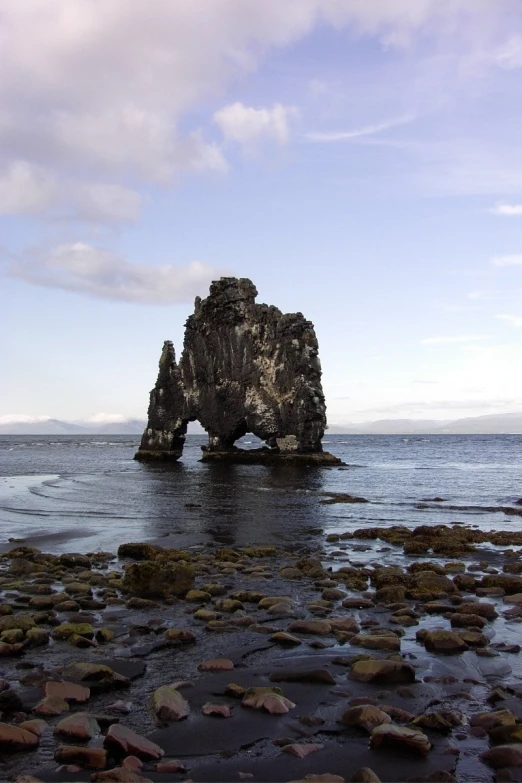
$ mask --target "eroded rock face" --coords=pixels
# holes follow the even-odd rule
[[[157,384],[151,392],[147,426],[136,459],[177,459],[182,455],[188,421],[198,420],[209,434],[209,444],[204,455],[211,460],[217,454],[233,452],[234,442],[249,431],[267,443],[270,455],[318,455],[322,453],[321,442],[326,424],[325,406],[317,341],[312,323],[301,314],[284,314],[275,307],[255,303],[256,289],[249,279],[224,278],[211,284],[209,296],[203,300],[196,298],[194,314],[187,319],[183,352],[178,366],[172,342],[165,342],[161,356]]]

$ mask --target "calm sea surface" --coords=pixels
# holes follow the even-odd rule
[[[168,546],[191,546],[209,542],[240,546],[255,543],[307,546],[324,539],[324,535],[371,525],[462,523],[500,529],[521,529],[522,518],[480,510],[450,510],[446,506],[486,506],[513,505],[522,495],[522,435],[476,436],[329,436],[325,440],[325,447],[350,465],[349,469],[271,468],[259,466],[229,466],[199,463],[204,437],[189,435],[183,460],[172,465],[152,465],[132,461],[139,439],[135,436],[0,436],[0,545],[6,548],[9,538],[23,538],[47,551],[74,551],[115,550],[122,541],[168,539]],[[323,504],[329,493],[348,493],[366,497],[370,504]],[[417,508],[425,499],[444,498],[446,503],[428,503],[428,508]],[[254,445],[247,435],[245,448]]]

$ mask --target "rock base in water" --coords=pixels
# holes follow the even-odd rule
[[[163,462],[176,461],[180,459],[181,455],[180,451],[156,451],[139,449],[134,456],[134,459],[138,461],[151,462]]]
[[[310,453],[292,452],[279,452],[264,448],[248,450],[238,449],[221,451],[211,450],[203,450],[201,462],[219,462],[233,464],[251,464],[273,466],[287,465],[292,466],[341,466],[346,464],[340,459],[328,452],[314,452]]]

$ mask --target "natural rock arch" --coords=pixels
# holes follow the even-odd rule
[[[178,365],[171,341],[164,342],[156,385],[151,392],[147,426],[136,459],[177,459],[182,455],[188,421],[198,420],[210,436],[204,459],[237,455],[234,442],[249,431],[265,442],[271,455],[320,455],[326,422],[326,408],[322,389],[318,345],[313,326],[302,314],[284,314],[275,307],[256,303],[257,290],[249,279],[224,278],[211,284],[209,296],[205,299],[196,298],[194,314],[187,319],[183,351]]]

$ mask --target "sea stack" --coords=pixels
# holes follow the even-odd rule
[[[284,314],[275,307],[256,303],[257,290],[249,279],[226,278],[211,283],[209,296],[205,299],[196,298],[194,314],[187,319],[183,350],[178,366],[172,342],[164,342],[156,385],[151,392],[147,424],[136,459],[141,460],[176,460],[182,455],[188,421],[198,420],[208,433],[209,443],[203,449],[202,461],[220,461],[273,464],[341,465],[341,460],[322,450],[322,439],[326,426],[326,407],[322,388],[318,344],[313,325],[301,313]],[[249,431],[265,442],[265,448],[252,450],[239,449],[233,444]]]

